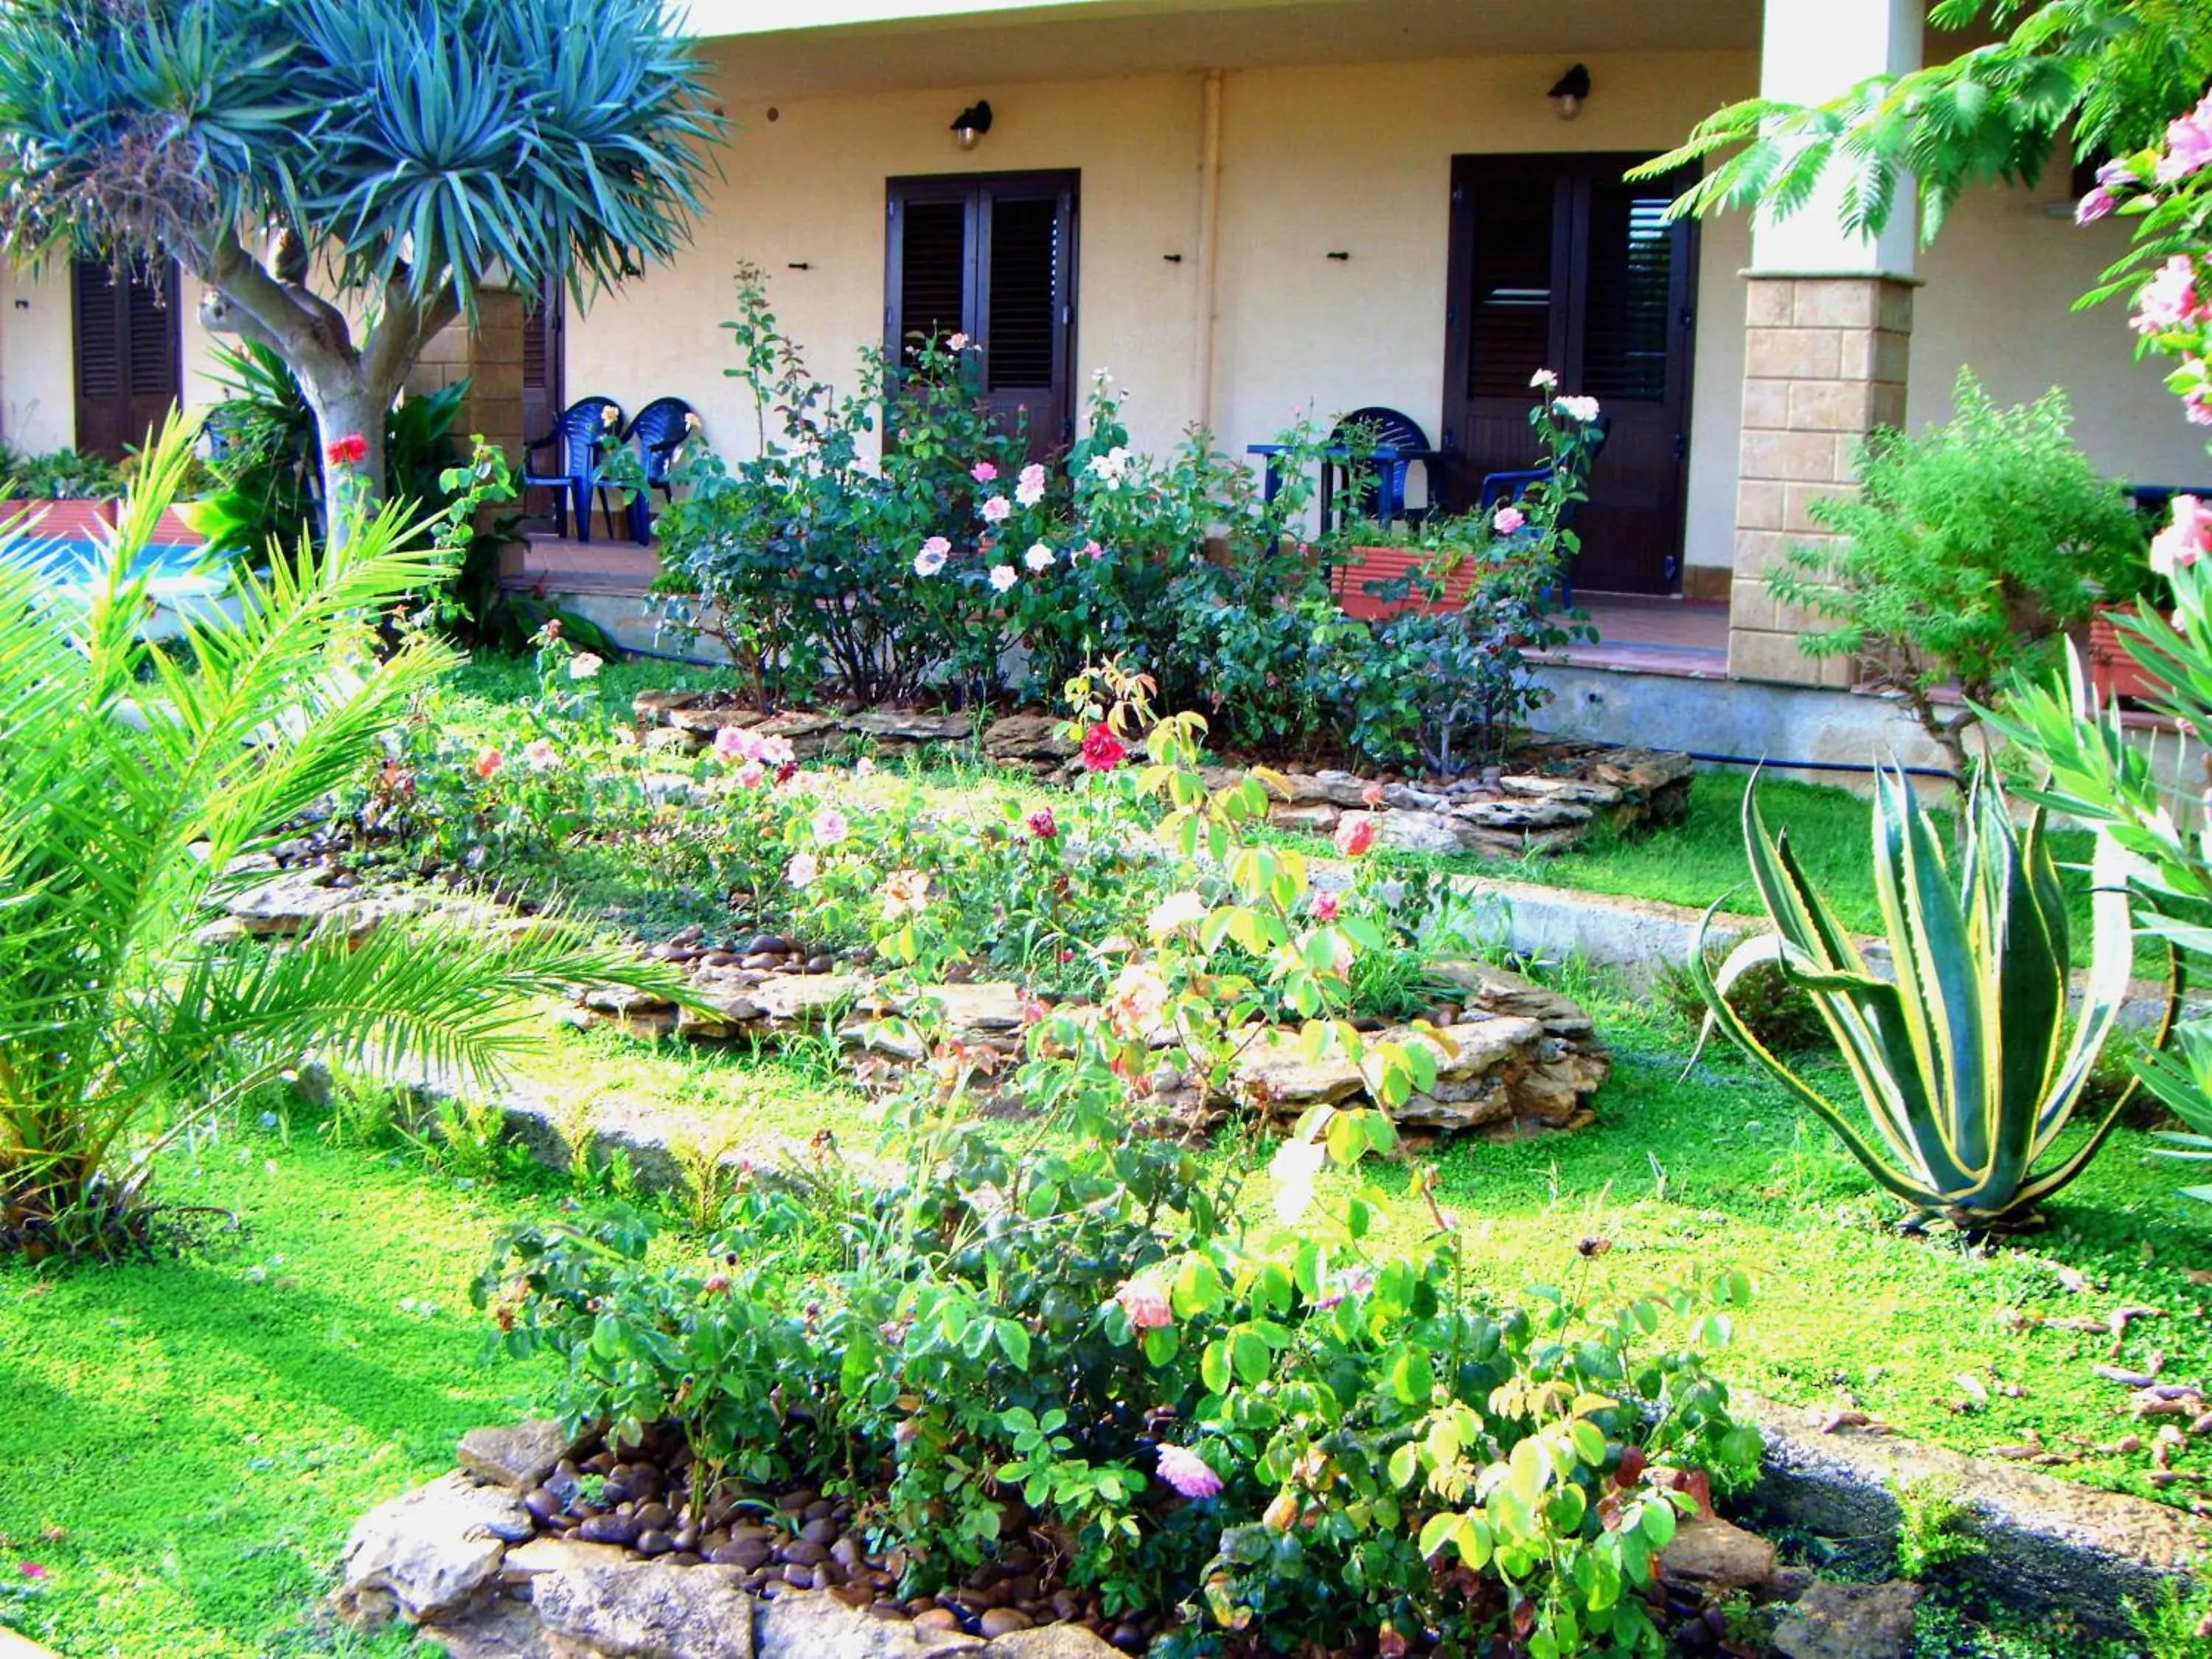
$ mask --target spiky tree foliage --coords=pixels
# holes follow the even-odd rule
[[[1832,166],[1844,182],[1839,210],[1844,229],[1871,235],[1886,225],[1907,180],[1919,184],[1922,235],[1932,239],[1963,189],[1989,179],[2034,184],[2064,137],[2080,155],[2130,150],[2150,142],[2170,118],[2197,102],[2212,75],[2212,0],[1938,0],[1928,19],[1939,31],[1996,31],[1999,38],[1909,74],[1869,77],[1829,101],[1810,106],[1756,98],[1729,105],[1700,123],[1683,146],[1637,172],[1644,178],[1717,155],[1723,157],[1676,206],[1694,215],[1755,206],[1779,218],[1806,206]]]
[[[389,921],[362,940],[329,927],[291,945],[228,940],[207,931],[214,905],[246,880],[236,861],[271,845],[298,815],[373,762],[381,736],[453,659],[445,647],[416,638],[378,659],[368,622],[383,606],[447,574],[442,556],[416,551],[398,507],[386,508],[316,559],[276,557],[265,578],[240,577],[235,616],[186,619],[180,649],[155,649],[141,636],[153,597],[136,565],[190,464],[193,429],[173,422],[149,453],[104,562],[86,586],[58,586],[15,533],[0,537],[0,1249],[111,1249],[143,1233],[144,1188],[156,1152],[173,1137],[316,1051],[367,1074],[487,1082],[544,1029],[524,1003],[583,981],[669,987],[666,975],[559,924],[493,936],[434,921]]]
[[[299,377],[329,442],[358,434],[367,452],[331,464],[326,501],[381,492],[383,416],[426,341],[458,317],[472,317],[487,282],[504,279],[532,293],[557,281],[584,296],[675,252],[697,206],[705,143],[721,124],[702,103],[697,65],[659,0],[13,0],[0,8],[0,247],[20,260],[66,251],[117,259],[175,258],[210,290],[206,320],[275,347]]]
[[[1873,817],[1874,865],[1888,964],[1877,969],[1813,885],[1783,834],[1767,832],[1753,789],[1746,793],[1744,833],[1752,878],[1773,929],[1743,941],[1714,975],[1705,958],[1705,927],[1688,965],[1710,1007],[1708,1031],[1717,1027],[1827,1123],[1879,1184],[1923,1212],[1948,1216],[1972,1231],[2018,1224],[2082,1171],[2118,1121],[2124,1095],[2089,1135],[2063,1152],[2057,1147],[2127,996],[2132,959],[2128,859],[2112,836],[2100,836],[2093,875],[2094,953],[2078,1014],[2069,1016],[2069,944],[2065,899],[2039,811],[2023,833],[1985,768],[1969,792],[1958,872],[1948,869],[1941,840],[1900,771],[1881,775]],[[1744,974],[1769,963],[1811,998],[1860,1098],[1856,1114],[1765,1048],[1730,1004],[1729,990]]]

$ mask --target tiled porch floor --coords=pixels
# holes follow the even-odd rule
[[[1580,596],[1580,605],[1600,635],[1595,643],[1577,643],[1558,653],[1558,659],[1574,665],[1684,678],[1725,678],[1727,674],[1729,607],[1723,603],[1595,594]]]
[[[1729,609],[1724,604],[1589,594],[1581,603],[1601,636],[1595,643],[1575,645],[1559,653],[1559,659],[1573,665],[1683,678],[1726,678]],[[510,550],[505,580],[510,586],[574,593],[615,595],[642,593],[659,571],[657,550],[626,541],[598,539],[587,544],[533,534],[523,549]]]

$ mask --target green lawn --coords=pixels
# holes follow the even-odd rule
[[[20,1582],[24,1561],[46,1567],[48,1591],[0,1607],[73,1659],[384,1652],[313,1620],[346,1530],[368,1504],[444,1468],[467,1426],[526,1414],[544,1372],[485,1361],[465,1287],[498,1224],[567,1202],[550,1181],[477,1186],[401,1155],[331,1148],[303,1121],[287,1137],[258,1129],[167,1162],[161,1191],[169,1202],[235,1207],[246,1230],[171,1261],[40,1277],[16,1267],[0,1272],[0,1567]],[[1727,1374],[1782,1400],[1815,1405],[1850,1396],[1905,1431],[1972,1452],[2020,1440],[2032,1427],[2062,1449],[2070,1431],[2107,1443],[2124,1432],[2123,1390],[2089,1375],[2111,1348],[2101,1338],[2010,1326],[2014,1313],[2100,1316],[2124,1304],[2161,1308],[2120,1350],[2132,1362],[2163,1351],[2172,1376],[2212,1370],[2211,1295],[2189,1275],[2212,1266],[2212,1216],[2178,1200],[2175,1170],[2146,1161],[2147,1138],[2124,1130],[2038,1236],[1984,1252],[1892,1231],[1893,1212],[1814,1124],[1724,1056],[1680,1079],[1686,1031],[1620,1000],[1592,996],[1621,1062],[1591,1131],[1516,1146],[1460,1145],[1439,1153],[1443,1200],[1465,1224],[1480,1280],[1493,1289],[1585,1276],[1595,1292],[1736,1266],[1759,1281]],[[812,1063],[659,1048],[598,1034],[565,1037],[532,1073],[591,1095],[685,1108],[742,1132],[794,1135],[827,1126],[855,1149],[872,1145],[862,1103]],[[2147,1458],[2086,1456],[2055,1474],[2143,1492]],[[1987,1409],[1954,1414],[1957,1372],[1974,1372],[1992,1395]],[[1574,1248],[1585,1237],[1611,1240],[1611,1251],[1587,1265]],[[1218,1155],[1255,1159],[1262,1152],[1240,1138]],[[1389,1224],[1407,1232],[1420,1224],[1410,1202]]]

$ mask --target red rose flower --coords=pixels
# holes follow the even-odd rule
[[[1342,855],[1357,858],[1367,853],[1375,842],[1376,832],[1375,819],[1370,814],[1353,814],[1341,820],[1334,837],[1336,848]]]
[[[1048,841],[1054,839],[1057,833],[1056,821],[1050,807],[1042,807],[1030,813],[1025,821],[1029,834],[1036,841]]]
[[[351,434],[337,439],[328,447],[327,453],[331,463],[337,465],[360,465],[368,459],[368,446],[365,437],[359,434]]]
[[[1112,771],[1127,759],[1127,750],[1106,724],[1101,722],[1093,726],[1085,738],[1081,746],[1081,762],[1087,769],[1095,773]]]

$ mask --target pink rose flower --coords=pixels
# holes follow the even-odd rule
[[[1370,781],[1364,787],[1361,793],[1361,799],[1370,809],[1378,808],[1383,804],[1386,798],[1385,786],[1379,781]]]
[[[792,765],[796,758],[793,744],[788,738],[778,734],[753,739],[753,745],[748,753],[770,767],[782,768]]]
[[[1095,559],[1103,556],[1105,550],[1095,538],[1085,542],[1079,552],[1082,556]]]
[[[1055,556],[1051,548],[1042,541],[1032,544],[1024,556],[1024,562],[1032,573],[1041,574],[1053,566]]]
[[[505,763],[503,755],[498,748],[489,746],[480,751],[473,764],[473,769],[480,778],[488,780],[499,771]]]
[[[993,495],[983,502],[979,509],[981,516],[985,521],[994,524],[1002,523],[1012,514],[1012,505],[1003,495]]]
[[[864,778],[872,775],[877,769],[875,763],[872,757],[863,756],[855,762],[853,773],[856,778]]]
[[[1223,1489],[1223,1482],[1211,1467],[1197,1454],[1185,1448],[1163,1445],[1157,1454],[1157,1469],[1161,1480],[1187,1499],[1199,1500],[1216,1497]]]
[[[988,483],[996,481],[998,471],[994,465],[988,461],[979,461],[971,467],[969,475],[974,481],[979,483]]]
[[[930,538],[923,543],[913,563],[916,574],[926,577],[933,576],[943,568],[951,551],[950,541],[942,536]]]
[[[799,853],[788,862],[786,872],[786,879],[792,887],[802,889],[811,884],[819,877],[820,868],[818,861],[813,854],[807,853]]]
[[[2131,323],[2139,333],[2148,336],[2187,327],[2211,317],[2198,295],[2196,268],[2188,254],[2177,254],[2169,258],[2141,289],[2136,296],[2137,312]]]
[[[1142,1330],[1167,1328],[1174,1322],[1171,1307],[1166,1291],[1158,1279],[1146,1275],[1127,1280],[1115,1293],[1114,1301],[1121,1307],[1134,1329]]]
[[[759,787],[768,776],[767,769],[759,759],[748,759],[734,773],[734,781],[741,788],[750,789]]]
[[[741,727],[726,726],[718,730],[713,747],[717,758],[726,764],[757,759],[758,739],[749,731]]]
[[[1324,925],[1332,925],[1338,921],[1340,909],[1340,899],[1337,893],[1332,891],[1315,894],[1311,902],[1311,911],[1316,921]]]
[[[1356,858],[1366,854],[1375,843],[1376,832],[1375,818],[1371,814],[1352,814],[1341,820],[1334,836],[1334,845],[1343,856]]]
[[[529,744],[523,753],[526,762],[533,770],[543,771],[556,769],[560,763],[560,756],[554,744],[546,739],[539,738]]]
[[[1042,501],[1047,487],[1047,472],[1043,465],[1033,463],[1024,468],[1018,477],[1015,496],[1017,502],[1024,507],[1034,507]]]
[[[1510,503],[1499,507],[1493,516],[1492,526],[1497,533],[1508,536],[1516,534],[1526,527],[1528,521],[1525,513],[1516,506]]]
[[[844,814],[833,806],[824,806],[817,812],[811,822],[811,831],[817,842],[824,846],[835,846],[845,841],[850,833],[849,823]]]
[[[26,1561],[20,1564],[20,1571],[25,1578],[39,1581],[46,1580],[49,1576],[48,1569],[41,1564]]]
[[[2156,164],[2156,177],[2161,183],[2174,183],[2212,164],[2212,94],[2209,94],[2192,112],[2171,123],[2166,133],[2166,153]]]

